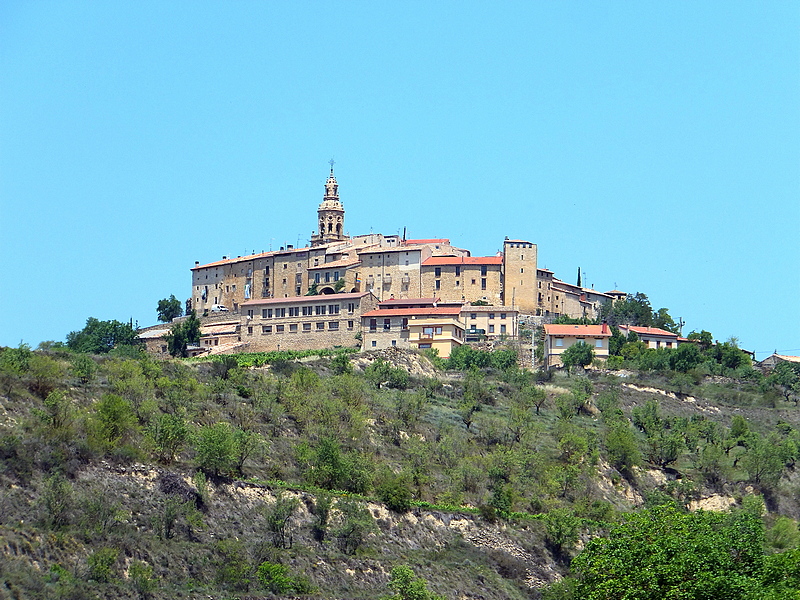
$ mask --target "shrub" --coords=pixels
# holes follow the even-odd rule
[[[412,495],[407,478],[401,475],[386,474],[376,490],[377,494],[380,499],[390,510],[400,513],[406,512],[411,509]]]
[[[87,559],[88,565],[88,579],[107,584],[112,578],[112,568],[116,562],[118,557],[118,549],[106,547],[98,550],[91,554]]]

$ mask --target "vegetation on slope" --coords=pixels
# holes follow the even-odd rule
[[[548,593],[590,598],[589,590],[605,589],[592,564],[631,551],[612,544],[654,520],[725,537],[736,552],[744,539],[756,566],[745,568],[739,598],[756,589],[793,590],[798,538],[795,464],[800,448],[796,409],[775,382],[744,365],[672,369],[671,355],[644,372],[610,371],[565,376],[519,370],[509,349],[491,354],[462,349],[436,371],[424,356],[401,352],[360,355],[338,352],[304,356],[228,356],[208,360],[158,361],[129,349],[100,355],[79,354],[64,348],[34,351],[24,347],[0,350],[0,566],[0,598],[174,598],[302,595],[320,598],[367,598],[429,590],[430,597],[536,598],[574,563],[574,573]],[[729,517],[692,517],[688,504],[714,494],[736,502]],[[750,497],[762,498],[768,510],[755,515]],[[685,571],[715,578],[714,569]],[[717,570],[731,570],[720,555]]]

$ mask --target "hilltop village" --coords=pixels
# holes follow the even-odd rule
[[[332,166],[317,213],[318,226],[307,247],[298,248],[288,245],[278,250],[245,256],[223,256],[221,260],[192,267],[191,298],[186,301],[187,314],[193,309],[203,322],[200,346],[193,352],[211,354],[248,351],[296,350],[360,346],[364,349],[395,347],[420,349],[435,348],[442,357],[448,357],[453,348],[467,342],[518,338],[521,319],[528,324],[544,324],[562,315],[595,319],[605,301],[626,297],[622,291],[601,292],[562,281],[551,271],[537,266],[537,245],[527,240],[505,238],[501,252],[493,256],[473,256],[469,250],[452,245],[449,239],[407,239],[403,236],[374,233],[352,236],[345,234],[345,210],[339,195],[339,187]],[[145,329],[140,336],[152,353],[167,353],[163,338],[169,329],[163,326]],[[609,332],[598,327],[594,345],[602,356]]]

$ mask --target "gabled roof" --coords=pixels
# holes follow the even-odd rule
[[[632,331],[639,335],[652,336],[659,336],[677,338],[677,334],[659,328],[651,327],[647,327],[623,325],[618,325],[619,330]]]
[[[433,244],[446,245],[450,245],[450,240],[445,238],[440,239],[408,239],[403,242],[404,244],[415,245],[428,245]]]
[[[380,308],[384,306],[389,307],[399,305],[406,305],[411,304],[418,305],[433,306],[440,298],[432,298],[391,298],[387,300],[384,300],[379,303]]]
[[[362,314],[362,317],[380,317],[403,316],[458,316],[461,311],[461,306],[444,306],[442,307],[406,308],[390,309],[375,309]]]
[[[317,270],[335,268],[346,267],[358,264],[361,262],[360,259],[348,257],[315,266],[309,266],[306,270]]]
[[[282,250],[266,252],[232,258],[228,258],[210,263],[195,266],[190,270],[197,270],[211,267],[215,267],[250,261],[261,258],[290,254],[298,252],[305,252],[311,250],[310,246],[300,248],[290,248]]]
[[[445,257],[430,257],[422,262],[422,266],[464,265],[502,265],[502,257],[498,256],[484,257],[460,256],[449,256]]]
[[[606,331],[603,331],[604,325],[577,325],[555,324],[547,324],[543,326],[547,335],[564,336],[580,336],[603,337],[611,337],[611,332],[609,327],[605,326]]]
[[[275,304],[298,304],[321,301],[326,302],[334,300],[339,301],[357,299],[363,298],[364,296],[371,295],[371,292],[352,293],[328,294],[322,294],[310,296],[298,296],[278,298],[253,299],[242,303],[241,306],[247,306]]]

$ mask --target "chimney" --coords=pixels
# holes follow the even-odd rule
[[[226,260],[227,258],[226,254],[225,256],[224,254],[222,257],[222,260]]]
[[[603,320],[602,325],[601,332],[604,334],[608,333],[608,326],[607,321]]]
[[[199,261],[195,261],[195,265],[196,267],[199,266]]]

